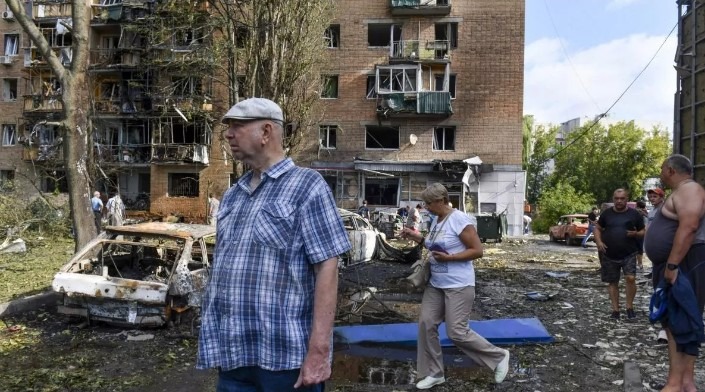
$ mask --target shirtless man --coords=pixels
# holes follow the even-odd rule
[[[662,277],[673,284],[680,272],[689,277],[696,296],[701,318],[705,302],[705,268],[697,268],[699,264],[705,263],[705,189],[692,179],[693,168],[689,159],[681,155],[674,154],[665,160],[661,167],[660,177],[663,184],[672,189],[672,194],[656,212],[654,219],[649,226],[645,242],[647,255],[654,265],[653,280],[655,287]],[[667,324],[666,326],[668,337],[669,369],[668,380],[661,392],[695,392],[694,371],[699,345],[677,345]]]

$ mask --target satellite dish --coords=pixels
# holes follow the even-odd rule
[[[418,137],[414,134],[410,134],[409,138],[409,142],[411,145],[415,145],[418,139]]]

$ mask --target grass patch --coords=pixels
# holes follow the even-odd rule
[[[61,266],[65,264],[74,253],[74,243],[72,239],[66,238],[32,237],[34,238],[24,238],[27,245],[27,253],[0,254],[0,303],[17,298],[39,293],[50,288],[52,279]]]

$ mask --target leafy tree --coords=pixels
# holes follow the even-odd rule
[[[556,147],[555,139],[559,128],[555,126],[549,127],[540,125],[532,128],[530,137],[531,153],[525,168],[527,173],[526,190],[526,199],[531,204],[536,204],[538,201],[543,189],[548,182],[551,163],[550,158]],[[527,123],[525,120],[525,128]],[[525,149],[527,148],[525,143]]]
[[[538,215],[532,223],[532,228],[535,233],[546,233],[550,227],[556,223],[560,216],[568,214],[586,212],[590,210],[594,196],[578,191],[569,184],[563,182],[559,182],[553,186],[546,189],[541,195],[538,201]]]
[[[71,0],[72,24],[66,27],[72,36],[72,54],[70,64],[65,66],[40,29],[25,12],[25,3],[18,0],[6,0],[6,3],[15,16],[16,20],[48,64],[61,87],[60,99],[62,106],[60,133],[63,143],[65,168],[69,186],[69,203],[76,234],[75,239],[77,249],[88,243],[97,234],[89,200],[92,193],[88,167],[89,153],[88,144],[91,126],[88,110],[90,106],[87,85],[88,67],[90,7],[86,6],[86,1]]]
[[[657,127],[648,132],[629,121],[612,124],[607,127],[600,124],[588,124],[574,131],[568,136],[566,147],[555,155],[555,169],[550,181],[556,185],[560,182],[568,184],[582,194],[593,194],[595,198],[594,202],[602,202],[611,200],[613,191],[619,187],[628,189],[635,199],[642,194],[644,179],[658,175],[661,162],[667,157],[670,151],[670,145],[666,131]]]

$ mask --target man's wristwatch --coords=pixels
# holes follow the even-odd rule
[[[667,269],[670,270],[675,270],[679,267],[678,266],[677,264],[668,263],[667,265]]]

